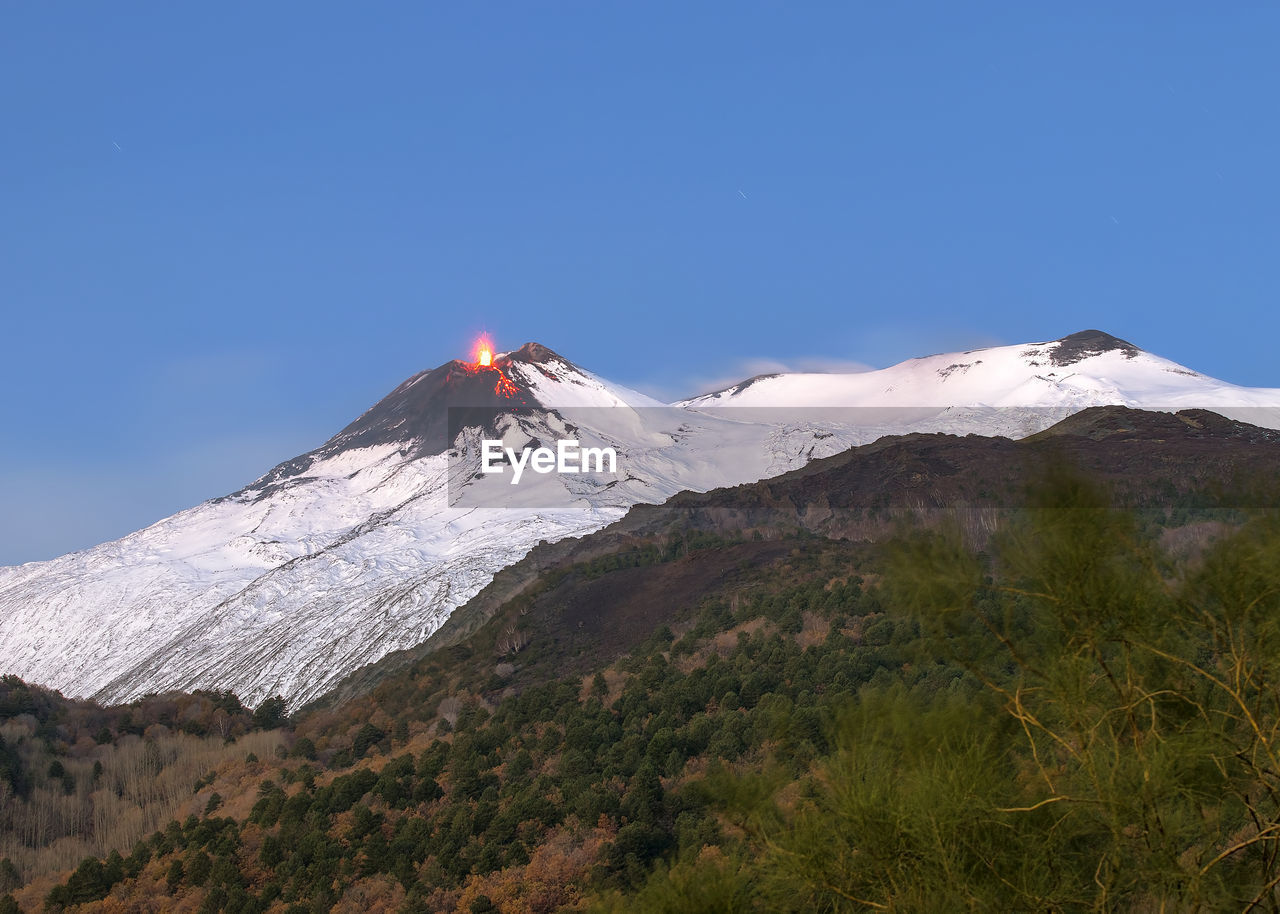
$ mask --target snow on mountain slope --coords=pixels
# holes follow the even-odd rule
[[[911,430],[1026,436],[1089,404],[1270,408],[1239,418],[1280,428],[1280,391],[1244,389],[1202,376],[1101,333],[1085,332],[1058,341],[931,357],[860,375],[787,375],[753,379],[728,390],[668,406],[586,372],[537,343],[497,356],[491,368],[454,361],[411,377],[318,449],[279,465],[240,492],[193,507],[122,539],[46,562],[0,569],[0,670],[80,696],[117,701],[168,689],[230,688],[251,705],[277,693],[296,704],[317,696],[355,668],[425,639],[455,609],[539,541],[581,535],[606,525],[638,502],[660,502],[681,489],[703,490],[772,476],[879,436]],[[618,450],[619,468],[613,475],[531,475],[514,487],[508,475],[480,475],[480,439],[497,437],[513,448],[570,438]]]
[[[1090,330],[1049,342],[992,348],[913,359],[885,369],[854,374],[789,374],[762,376],[721,391],[682,401],[681,405],[696,408],[719,407],[815,407],[822,406],[927,407],[1067,407],[1078,409],[1095,405],[1123,405],[1148,408],[1223,407],[1275,407],[1280,400],[1280,390],[1244,388],[1210,378],[1097,330]]]
[[[0,669],[75,694],[120,701],[150,691],[207,687],[233,688],[250,704],[277,693],[302,701],[362,663],[422,640],[499,569],[522,555],[538,541],[589,532],[621,515],[617,504],[598,509],[566,498],[536,513],[451,508],[447,501],[449,407],[488,416],[499,408],[534,413],[546,402],[620,411],[657,402],[581,371],[540,346],[498,356],[492,370],[455,362],[410,379],[315,451],[280,465],[240,492],[196,506],[112,543],[44,562],[0,569]]]

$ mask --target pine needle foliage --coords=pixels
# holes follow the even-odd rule
[[[1030,510],[982,555],[969,548],[958,528],[907,535],[891,548],[884,597],[893,614],[919,627],[918,658],[962,667],[966,675],[937,690],[929,677],[866,685],[832,730],[832,750],[799,782],[770,782],[767,773],[708,776],[707,786],[742,836],[736,864],[721,858],[658,870],[631,902],[635,911],[703,910],[694,899],[714,885],[723,897],[748,899],[737,910],[933,912],[1280,911],[1280,522],[1264,511],[1190,560],[1171,563],[1133,514],[1111,508],[1103,491],[1061,473],[1038,490]]]

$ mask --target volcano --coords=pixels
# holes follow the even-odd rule
[[[1085,331],[1052,341],[932,356],[857,375],[785,374],[752,379],[719,391],[667,405],[604,379],[537,343],[490,355],[489,364],[456,360],[414,375],[320,446],[275,467],[238,491],[196,506],[115,541],[53,560],[0,569],[0,671],[76,695],[114,702],[168,689],[229,688],[251,705],[278,693],[295,705],[320,695],[354,669],[424,640],[495,575],[541,542],[583,535],[620,518],[633,504],[663,502],[682,490],[702,491],[771,477],[889,434],[911,431],[995,434],[1025,438],[1086,407],[1112,404],[1163,409],[1208,408],[1257,425],[1280,428],[1280,391],[1242,388],[1199,374],[1100,331]],[[618,451],[618,473],[610,478],[538,476],[528,489],[478,472],[480,442],[494,437],[515,448],[569,438]]]

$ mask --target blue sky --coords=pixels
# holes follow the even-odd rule
[[[691,393],[767,359],[791,365],[852,361],[878,366],[939,350],[1044,339],[1095,326],[1237,384],[1277,386],[1280,119],[1275,118],[1280,10],[1275,4],[635,3],[285,4],[9,4],[0,14],[0,303],[4,306],[0,454],[0,564],[44,558],[111,538],[252,479],[278,461],[318,444],[411,373],[463,354],[482,328],[504,349],[535,338],[598,373],[654,392]]]

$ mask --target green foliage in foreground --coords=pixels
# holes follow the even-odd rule
[[[86,862],[48,897],[51,910],[99,897],[149,864],[173,898],[191,896],[207,911],[327,910],[363,879],[395,885],[405,910],[583,910],[654,912],[1280,911],[1280,524],[1261,516],[1185,563],[1172,563],[1146,529],[1077,482],[1059,481],[1027,519],[980,555],[950,531],[908,535],[888,550],[882,587],[865,585],[845,546],[819,540],[796,548],[772,578],[763,572],[746,600],[713,598],[679,639],[665,628],[606,675],[569,677],[524,688],[486,705],[466,702],[446,735],[414,755],[396,746],[401,720],[359,728],[327,767],[352,769],[331,779],[307,762],[262,782],[248,820],[191,817],[156,834],[128,858]]]
[[[743,838],[726,853],[700,853],[658,870],[638,893],[601,902],[603,911],[1278,911],[1280,906],[1280,531],[1273,517],[1257,518],[1186,567],[1171,567],[1125,514],[1115,512],[1079,482],[1061,481],[1050,494],[1055,507],[1037,510],[984,561],[952,534],[920,535],[897,545],[888,581],[889,603],[921,626],[923,656],[946,657],[984,684],[982,694],[970,697],[900,686],[864,688],[835,731],[835,749],[798,781],[761,774],[707,779]]]
[[[580,675],[531,686],[488,707],[466,702],[447,736],[411,754],[371,723],[356,730],[350,749],[331,756],[327,768],[343,772],[330,780],[310,765],[291,760],[280,774],[260,782],[246,821],[215,818],[220,807],[154,834],[148,846],[172,896],[201,895],[211,911],[264,912],[275,899],[327,911],[358,880],[392,876],[406,893],[406,910],[450,910],[454,899],[476,878],[519,885],[523,868],[535,862],[547,869],[546,844],[556,836],[569,838],[549,860],[559,880],[546,911],[595,889],[635,890],[663,860],[727,842],[717,823],[720,815],[695,772],[704,763],[753,767],[770,752],[786,760],[788,777],[797,777],[830,748],[824,723],[868,680],[896,681],[916,635],[914,625],[872,621],[857,642],[842,630],[881,616],[879,603],[848,570],[848,548],[818,545],[789,559],[786,573],[771,574],[735,614],[730,601],[713,599],[679,643],[664,629],[613,671],[614,692],[600,675],[585,689]],[[52,910],[106,894],[116,883],[91,859],[80,874],[48,894]],[[945,688],[958,670],[937,665],[912,673],[912,681],[942,672],[933,688]],[[712,649],[714,637],[745,622],[750,629]],[[502,910],[505,896],[486,885],[476,888]],[[807,613],[814,629],[809,647],[798,642]],[[595,849],[580,863],[575,856],[586,843]]]

